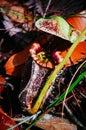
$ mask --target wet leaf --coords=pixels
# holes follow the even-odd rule
[[[12,119],[5,113],[4,112],[0,107],[0,130],[5,130],[13,125],[17,124],[13,121],[13,119]],[[17,127],[13,130],[19,130],[19,128]]]
[[[38,127],[43,129],[46,130],[77,130],[77,129],[76,125],[75,125],[71,123],[66,119],[64,118],[53,117],[49,119],[45,119],[38,121],[40,122],[37,122],[36,126],[38,126]],[[45,116],[46,116],[46,115],[45,114]]]

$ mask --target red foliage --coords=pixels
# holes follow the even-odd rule
[[[0,107],[0,130],[6,130],[6,129],[11,127],[12,126],[16,124],[5,112],[4,114],[4,112]],[[15,130],[19,130],[19,128],[17,127],[15,128],[13,129]]]

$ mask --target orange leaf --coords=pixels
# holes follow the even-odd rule
[[[0,75],[0,82],[6,82],[5,78]]]
[[[75,49],[71,56],[71,61],[72,59],[73,63],[75,63],[81,59],[86,58],[86,42],[80,42]]]
[[[22,66],[26,61],[29,55],[29,47],[26,48],[26,49],[11,56],[6,63],[4,67],[5,67],[6,71],[6,74],[12,75],[16,75],[20,73],[14,69],[18,68],[20,72],[21,70],[20,69],[22,69]],[[14,71],[15,71],[15,72],[14,73]]]
[[[74,16],[66,19],[68,23],[74,27],[76,29],[80,31],[82,31],[85,27],[86,29],[86,18],[84,17],[78,16]]]
[[[70,58],[71,60],[74,64],[82,59],[86,58],[86,42],[80,42],[76,47],[73,52]],[[67,52],[67,50],[66,50],[62,52],[61,55],[63,58],[64,58]],[[69,60],[66,65],[66,66],[70,66],[71,63],[70,60]]]
[[[81,60],[86,58],[86,42],[80,42],[76,47],[71,55],[69,59],[65,65],[67,68],[67,66],[71,66],[72,62],[74,64],[80,61]],[[60,58],[64,59],[64,58],[66,55],[69,49],[67,49],[63,51],[56,51],[59,52],[58,54]],[[58,60],[57,59],[57,61],[58,61]]]

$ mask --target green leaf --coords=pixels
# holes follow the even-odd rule
[[[57,21],[59,30],[64,37],[67,38],[68,41],[70,39],[70,35],[72,31],[72,27],[67,23],[65,19],[59,16],[54,16],[53,19],[55,19]]]

